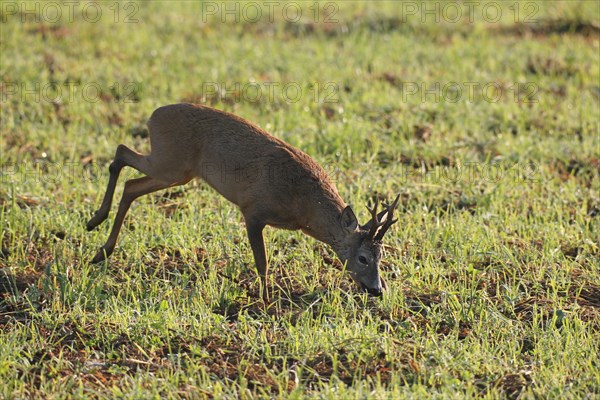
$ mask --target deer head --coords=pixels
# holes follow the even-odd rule
[[[399,194],[391,205],[383,205],[383,210],[378,213],[378,202],[377,198],[373,207],[368,209],[371,215],[371,220],[364,225],[360,226],[356,217],[349,205],[342,212],[341,224],[346,236],[337,254],[342,261],[346,263],[346,268],[352,278],[362,289],[375,296],[381,296],[386,286],[379,273],[379,268],[382,252],[382,241],[385,234],[396,221],[393,214],[399,199]]]

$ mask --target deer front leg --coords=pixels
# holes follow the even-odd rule
[[[264,242],[263,235],[263,231],[265,224],[260,222],[246,219],[247,233],[253,253],[256,266],[261,282],[261,288],[263,300],[268,304],[270,301],[267,283],[268,264]]]

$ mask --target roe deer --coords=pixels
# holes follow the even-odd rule
[[[352,209],[344,203],[337,190],[322,168],[307,154],[276,138],[243,118],[205,106],[189,104],[173,104],[156,109],[147,123],[150,135],[151,153],[145,157],[122,144],[117,147],[115,157],[109,168],[110,175],[105,195],[100,207],[86,225],[90,231],[107,219],[119,173],[124,166],[133,167],[148,176],[127,180],[110,235],[91,262],[101,262],[113,252],[125,216],[132,202],[138,197],[159,190],[184,184],[199,176],[224,197],[238,206],[244,217],[248,236],[258,273],[261,279],[264,298],[268,300],[267,281],[268,265],[262,231],[266,225],[291,230],[301,229],[305,233],[331,246],[357,284],[371,295],[380,296],[386,286],[379,273],[383,236],[394,222],[393,215],[399,198],[378,213],[376,204],[371,210],[371,220],[361,227]]]

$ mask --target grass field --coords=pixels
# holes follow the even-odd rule
[[[600,9],[597,1],[453,2],[163,2],[1,2],[0,50],[0,180],[1,251],[0,256],[0,398],[295,398],[348,399],[451,398],[600,398]],[[370,298],[356,289],[329,248],[297,232],[266,229],[273,302],[262,305],[252,256],[240,212],[201,181],[140,199],[130,211],[115,253],[107,262],[92,266],[89,261],[106,239],[115,211],[101,228],[88,234],[84,224],[99,205],[108,179],[108,166],[119,142],[147,153],[149,146],[145,121],[158,106],[182,101],[204,103],[243,116],[310,154],[329,171],[345,201],[366,221],[366,204],[375,196],[389,199],[401,193],[400,220],[387,235],[381,271],[390,288],[381,300]],[[124,181],[138,175],[126,169],[116,194],[118,200]]]

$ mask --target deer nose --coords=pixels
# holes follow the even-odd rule
[[[381,297],[383,293],[383,287],[381,286],[378,288],[370,288],[362,282],[358,282],[362,290],[366,292],[370,295],[376,297]]]
[[[378,288],[366,288],[366,291],[371,295],[377,297],[381,297],[383,292],[382,293],[382,289]]]

